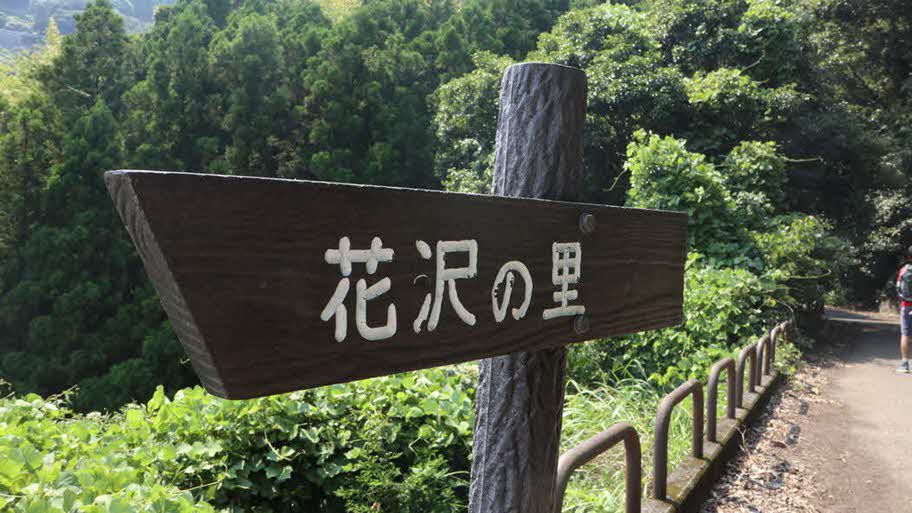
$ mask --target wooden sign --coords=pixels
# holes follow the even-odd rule
[[[681,322],[686,229],[686,214],[584,204],[380,187],[258,178],[144,171],[110,171],[105,176],[108,188],[141,256],[166,311],[204,386],[212,393],[226,398],[247,398],[423,368],[675,325]]]

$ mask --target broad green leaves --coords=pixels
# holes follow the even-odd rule
[[[464,478],[454,471],[466,472],[473,414],[472,393],[473,372],[467,366],[424,371],[248,401],[224,401],[198,388],[181,390],[170,400],[160,387],[147,405],[132,405],[115,415],[75,415],[61,399],[44,400],[35,395],[0,399],[0,494],[14,512],[127,511],[213,511],[213,507],[275,513],[294,510],[335,512],[368,511],[379,500],[387,511],[461,511],[465,500]]]

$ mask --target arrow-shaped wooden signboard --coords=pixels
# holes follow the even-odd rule
[[[106,174],[107,186],[142,258],[170,320],[206,389],[227,398],[248,398],[494,356],[675,325],[681,322],[686,228],[686,214],[575,203],[290,180],[144,171],[113,171]]]

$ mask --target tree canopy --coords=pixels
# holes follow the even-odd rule
[[[115,2],[97,0],[75,17],[74,32],[59,41],[50,28],[46,47],[21,57],[0,78],[0,374],[20,389],[51,393],[79,384],[78,408],[108,408],[149,395],[157,382],[170,390],[194,382],[182,353],[102,185],[102,172],[116,168],[166,169],[486,192],[490,184],[499,83],[503,68],[514,62],[535,60],[581,67],[590,78],[585,144],[587,198],[603,203],[684,210],[691,214],[692,281],[743,290],[775,289],[777,300],[799,310],[815,311],[823,302],[821,279],[840,286],[845,300],[876,301],[902,247],[911,243],[909,178],[912,174],[909,104],[909,18],[896,2],[835,0],[632,0],[604,3],[585,0],[377,0],[358,2],[291,0],[183,0],[158,8],[149,31],[131,36]]]

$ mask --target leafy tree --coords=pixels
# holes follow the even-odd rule
[[[475,55],[476,70],[441,86],[435,93],[436,114],[434,120],[437,140],[443,142],[436,148],[435,169],[447,190],[482,193],[490,192],[493,174],[493,157],[498,111],[498,91],[503,70],[513,62],[508,58],[499,58],[488,52],[482,52]]]
[[[142,268],[130,242],[120,228],[120,221],[110,206],[101,175],[105,170],[117,168],[122,157],[112,111],[100,101],[79,119],[64,140],[62,161],[52,167],[43,198],[41,222],[32,227],[28,238],[16,247],[15,258],[7,259],[2,269],[8,286],[0,299],[0,324],[3,334],[2,345],[8,349],[0,363],[3,375],[15,385],[48,393],[63,389],[89,376],[118,375],[120,368],[111,366],[136,354],[147,337],[162,326],[162,314],[149,286],[136,289],[134,283],[142,283]],[[93,381],[96,407],[114,407],[147,391],[123,387],[132,381],[147,390],[149,376],[132,372],[119,375],[127,381],[111,380],[104,383],[108,393],[101,397],[98,380]],[[184,369],[169,386],[187,384],[189,375]]]
[[[639,131],[628,148],[628,160],[625,165],[630,174],[630,187],[627,204],[633,207],[683,211],[688,213],[688,238],[690,250],[702,252],[716,265],[731,265],[760,268],[761,264],[746,231],[748,222],[743,213],[738,212],[730,190],[726,187],[724,175],[704,155],[690,152],[686,149],[684,141]]]
[[[220,170],[246,175],[275,175],[276,164],[274,152],[267,141],[273,130],[283,128],[274,126],[280,115],[288,109],[288,93],[282,83],[282,73],[283,61],[278,31],[274,17],[255,13],[243,15],[244,11],[235,11],[228,28],[213,38],[210,60],[211,67],[216,70],[216,78],[224,89],[228,90],[222,127],[228,135],[230,142],[225,151],[226,166]]]
[[[909,174],[907,16],[884,10],[896,2],[740,0],[627,0],[615,3],[555,0],[374,0],[367,2],[276,0],[180,0],[156,9],[153,28],[130,38],[110,1],[99,0],[76,18],[76,33],[22,58],[0,74],[0,281],[0,373],[22,389],[55,392],[79,382],[75,405],[86,410],[149,396],[157,379],[172,387],[191,382],[187,366],[175,364],[181,352],[99,179],[106,168],[124,166],[316,179],[487,192],[490,183],[499,83],[503,68],[522,59],[580,66],[590,78],[584,146],[588,195],[601,202],[686,210],[692,214],[691,244],[702,270],[698,286],[746,283],[730,267],[754,276],[746,288],[801,309],[817,309],[825,284],[804,277],[821,275],[819,262],[840,252],[863,259],[853,274],[843,261],[830,269],[868,296],[884,283],[902,239]],[[832,228],[853,239],[858,253],[811,234]],[[148,14],[150,1],[118,2],[119,9]],[[367,472],[361,485],[380,491],[387,482]],[[731,303],[754,309],[734,291]]]
[[[910,112],[912,97],[910,37],[912,33],[912,15],[903,2],[894,0],[863,2],[855,0],[825,0],[809,5],[816,25],[811,40],[821,57],[817,64],[825,75],[836,101],[849,106],[864,121],[863,134],[869,140],[869,148],[854,153],[863,163],[878,170],[870,179],[860,183],[857,164],[841,178],[847,189],[854,189],[853,199],[860,207],[846,209],[859,221],[851,224],[855,228],[854,239],[861,252],[859,256],[864,272],[855,276],[852,284],[862,298],[871,301],[880,297],[895,274],[897,265],[910,241],[907,233],[901,229],[912,171],[912,116]],[[860,131],[849,125],[850,133]]]
[[[770,142],[764,143],[757,141],[744,141],[730,151],[720,166],[722,170],[726,186],[732,195],[737,209],[742,215],[749,219],[748,224],[753,229],[761,228],[771,216],[783,212],[785,208],[785,187],[787,182],[785,158],[779,154],[775,143]]]
[[[12,249],[27,238],[34,224],[39,221],[42,213],[42,195],[50,167],[60,156],[59,140],[62,132],[58,111],[43,96],[35,95],[22,100],[3,114],[6,128],[0,136],[0,230],[0,255]]]
[[[0,372],[20,389],[54,393],[78,382],[81,389],[73,402],[81,409],[106,408],[149,396],[156,381],[174,387],[192,382],[187,365],[177,365],[181,352],[101,183],[101,172],[123,166],[438,187],[441,180],[433,173],[434,147],[429,98],[442,80],[470,70],[472,53],[496,44],[498,51],[524,53],[567,5],[559,1],[516,2],[381,0],[354,7],[332,25],[317,2],[293,0],[184,0],[157,9],[153,29],[139,37],[127,38],[118,9],[149,13],[149,2],[119,4],[98,0],[76,17],[76,32],[64,38],[57,53],[32,54],[28,70],[2,79],[29,80],[27,91],[0,106],[0,198],[0,343],[5,351]],[[485,27],[501,30],[503,36],[491,37]]]
[[[75,16],[77,31],[63,40],[60,52],[42,80],[55,105],[59,107],[67,119],[78,118],[82,111],[103,100],[115,114],[120,112],[122,95],[126,85],[121,64],[128,44],[122,18],[113,11],[109,0],[99,0],[87,6],[85,11]]]
[[[210,71],[208,49],[216,28],[204,2],[198,0],[183,6],[179,11],[170,13],[169,23],[156,27],[159,31],[148,41],[143,53],[148,67],[143,77],[123,97],[129,111],[124,128],[127,148],[137,165],[188,170],[203,170],[222,150],[219,140],[221,133],[217,117],[213,115],[213,104],[221,91]]]

